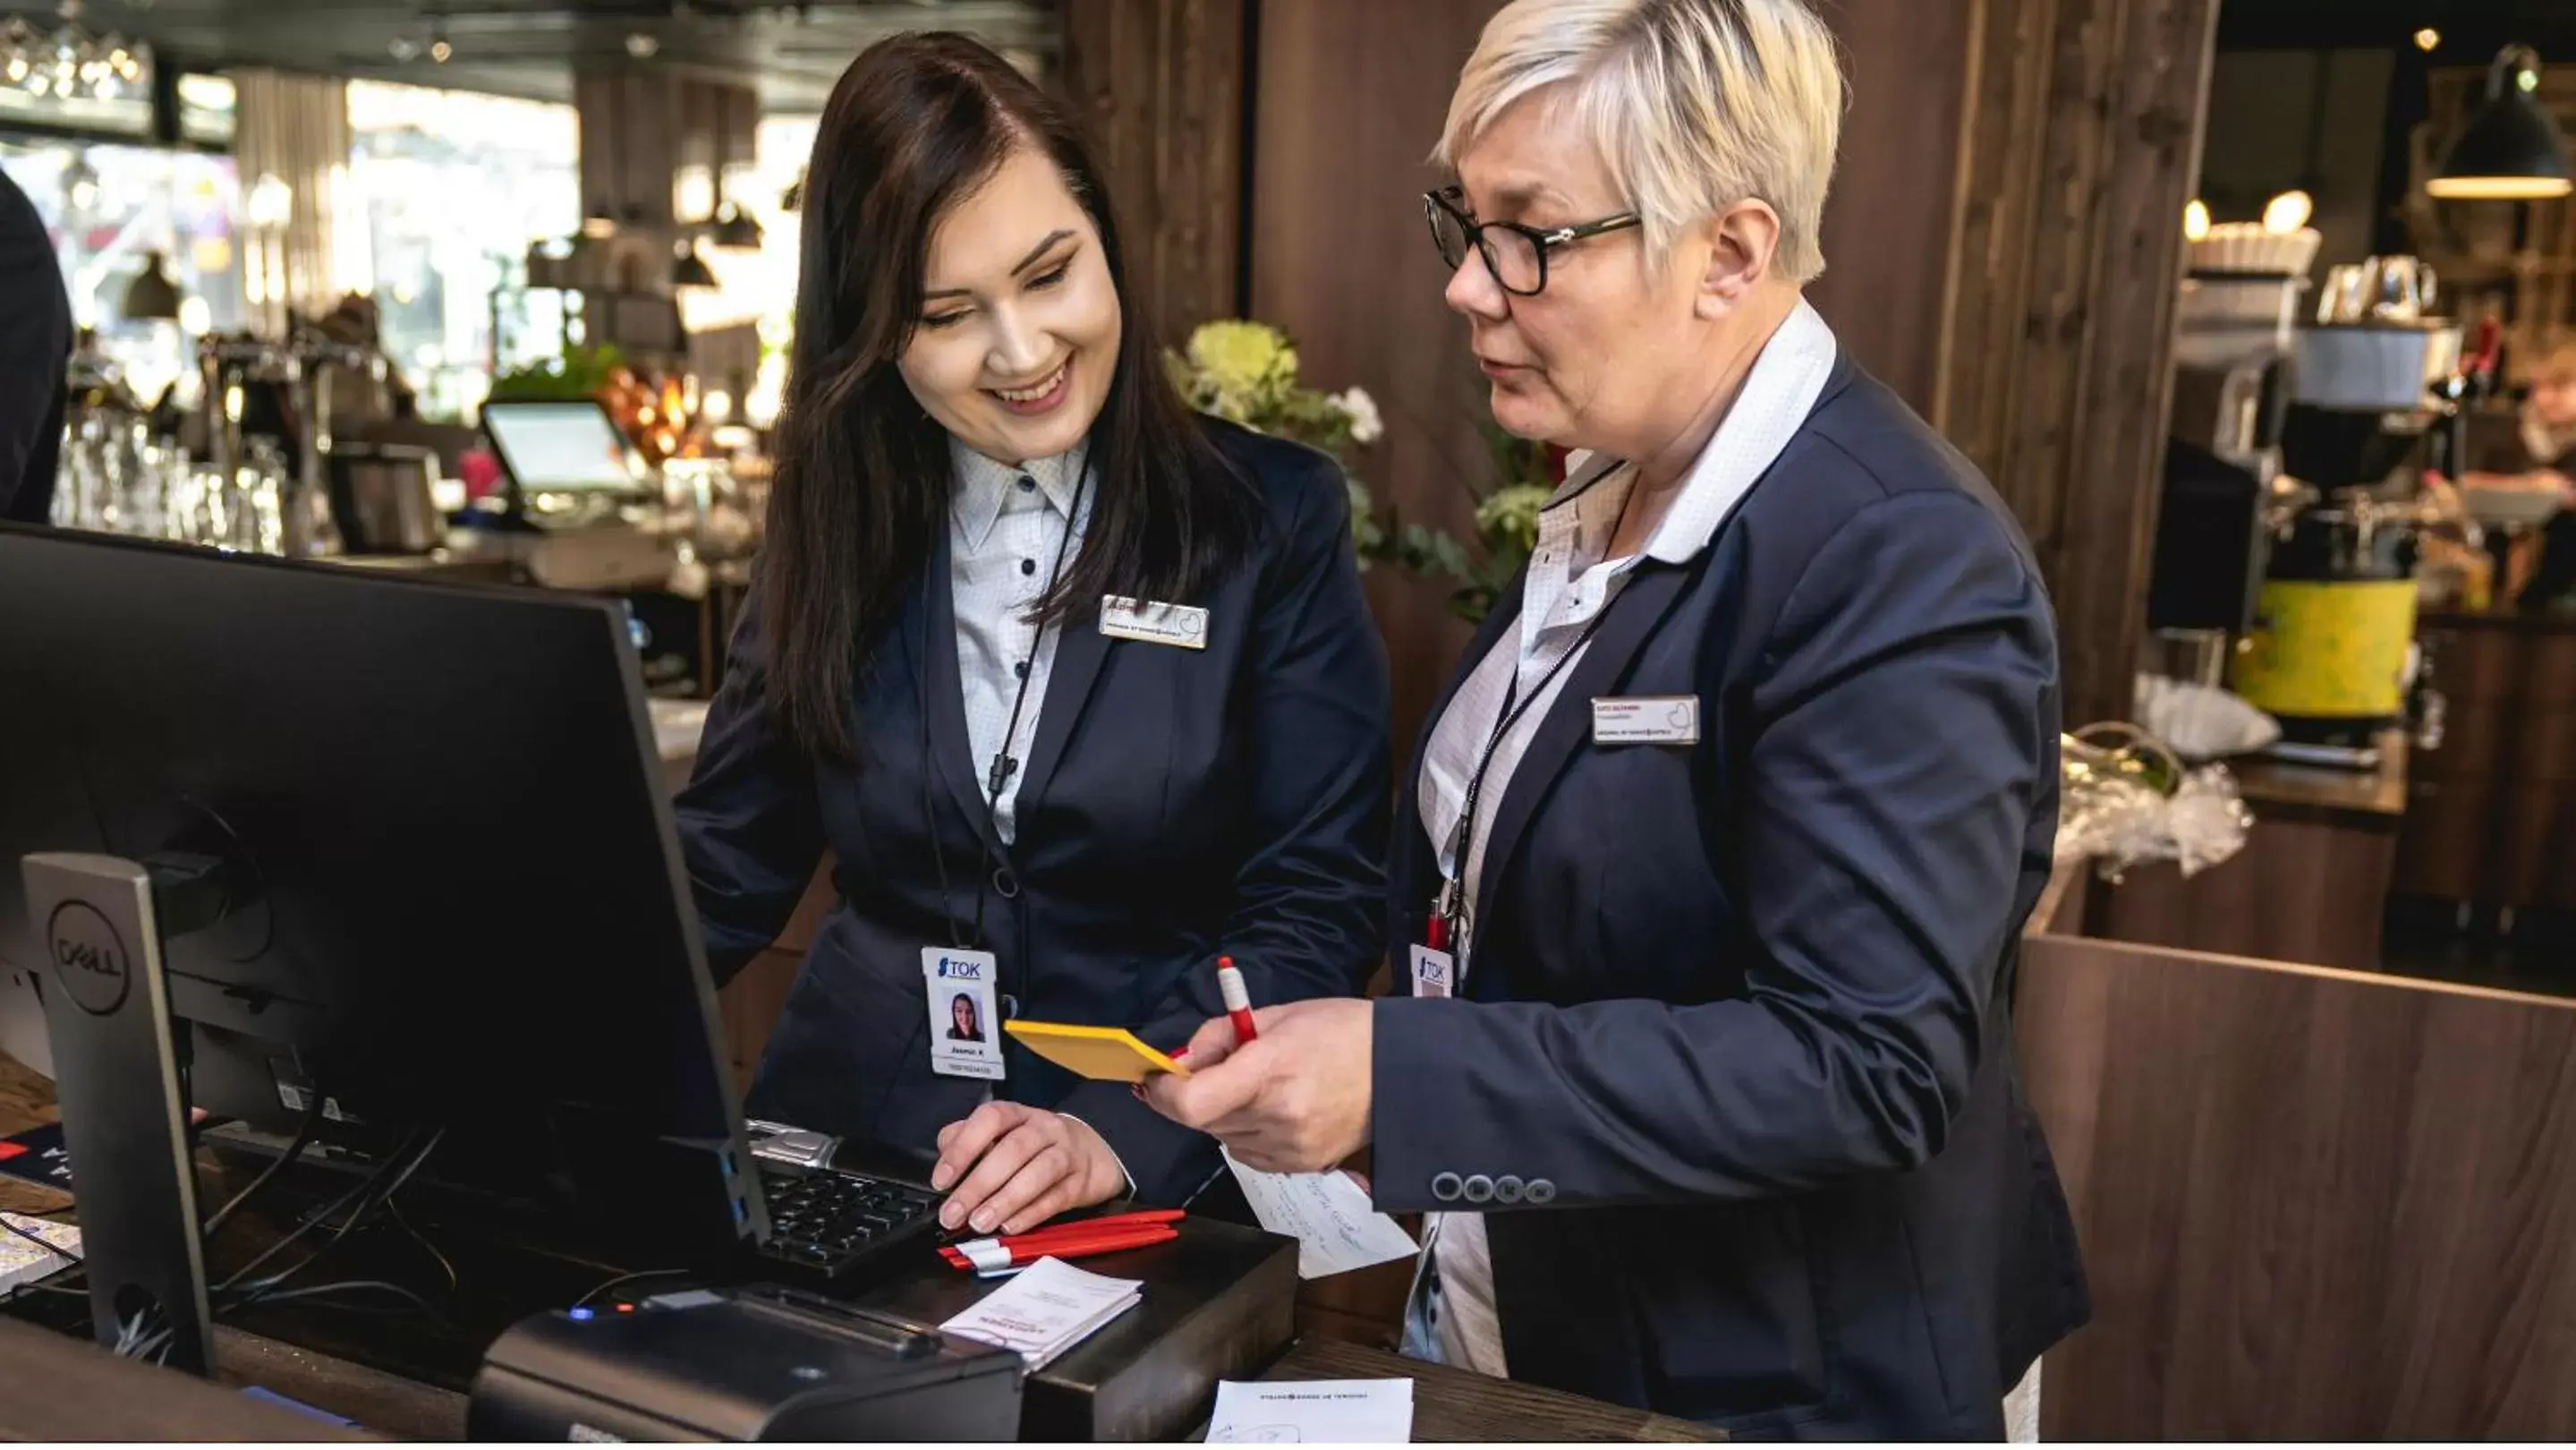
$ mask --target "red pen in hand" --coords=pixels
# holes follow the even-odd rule
[[[1257,1033],[1246,983],[1241,971],[1235,966],[1230,956],[1219,956],[1217,970],[1223,1002],[1236,1033],[1238,1047],[1255,1041]]]

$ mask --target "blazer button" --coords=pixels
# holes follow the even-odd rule
[[[1463,1185],[1463,1197],[1468,1203],[1483,1204],[1493,1200],[1496,1186],[1492,1179],[1482,1174],[1468,1176]]]
[[[1462,1191],[1461,1179],[1456,1173],[1444,1171],[1434,1177],[1431,1183],[1431,1192],[1436,1201],[1445,1203],[1457,1201]]]
[[[1551,1180],[1541,1179],[1529,1180],[1524,1191],[1524,1203],[1535,1206],[1544,1205],[1554,1200],[1558,1190]]]
[[[1519,1204],[1524,1194],[1524,1182],[1516,1176],[1505,1175],[1496,1179],[1494,1186],[1494,1202],[1505,1205]]]

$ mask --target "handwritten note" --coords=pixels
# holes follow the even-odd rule
[[[1415,1255],[1418,1246],[1392,1218],[1375,1210],[1366,1192],[1344,1173],[1274,1174],[1255,1169],[1234,1160],[1229,1152],[1225,1157],[1255,1215],[1267,1231],[1299,1240],[1299,1272],[1302,1279],[1321,1278]]]
[[[1295,1443],[1356,1444],[1409,1443],[1411,1434],[1413,1381],[1405,1379],[1257,1383],[1221,1382],[1206,1443]]]

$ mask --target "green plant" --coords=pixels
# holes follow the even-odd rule
[[[1364,565],[1384,552],[1387,542],[1371,492],[1350,468],[1352,449],[1374,443],[1383,431],[1375,401],[1357,387],[1332,395],[1301,385],[1297,352],[1283,332],[1264,323],[1221,319],[1204,324],[1193,332],[1184,350],[1167,354],[1166,362],[1176,386],[1194,408],[1265,433],[1291,439],[1328,452],[1342,462],[1351,505],[1354,544]]]
[[[1547,449],[1487,426],[1492,482],[1474,490],[1474,547],[1443,531],[1400,520],[1393,508],[1382,508],[1369,488],[1350,468],[1352,451],[1373,444],[1383,433],[1379,410],[1366,392],[1355,387],[1333,395],[1302,385],[1296,348],[1280,330],[1259,322],[1222,319],[1193,331],[1184,350],[1166,354],[1172,379],[1193,407],[1245,426],[1320,448],[1343,462],[1350,498],[1354,546],[1363,568],[1382,562],[1417,577],[1451,582],[1451,612],[1480,623],[1534,550],[1539,512],[1552,491]]]
[[[1472,623],[1481,623],[1535,550],[1539,514],[1554,490],[1546,445],[1518,439],[1489,423],[1485,424],[1493,482],[1474,491],[1475,546],[1473,550],[1446,532],[1390,519],[1379,531],[1386,540],[1380,557],[1416,577],[1451,580],[1453,587],[1448,604],[1452,613]]]
[[[559,357],[505,372],[495,378],[488,398],[494,401],[577,401],[594,397],[606,388],[615,372],[626,364],[622,353],[611,344],[592,347],[568,345]]]

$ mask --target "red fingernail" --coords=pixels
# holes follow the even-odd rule
[[[1183,1045],[1167,1054],[1170,1059],[1176,1062],[1186,1059],[1189,1055],[1189,1048]]]

